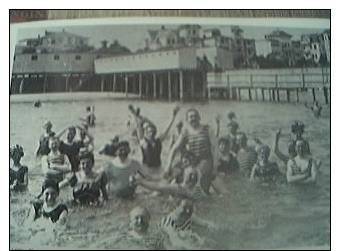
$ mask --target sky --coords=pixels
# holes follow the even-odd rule
[[[89,26],[70,26],[64,27],[60,26],[56,27],[40,28],[32,28],[18,29],[17,38],[19,40],[27,38],[35,38],[39,36],[37,34],[44,35],[45,30],[52,31],[60,31],[64,28],[69,32],[88,37],[89,39],[89,44],[99,48],[102,40],[107,40],[110,42],[117,40],[123,45],[127,47],[132,51],[135,51],[140,48],[144,48],[144,41],[148,35],[147,31],[151,29],[160,29],[161,25],[140,25],[136,24],[122,25],[114,25]],[[253,38],[258,40],[264,39],[264,36],[276,29],[281,29],[292,35],[293,35],[292,40],[298,40],[302,34],[321,32],[325,29],[308,29],[296,28],[274,27],[265,27],[243,26],[239,27],[244,30],[244,38]],[[232,36],[230,26],[216,25],[213,26],[209,25],[206,26],[202,25],[202,29],[211,28],[219,28],[222,34],[228,36]],[[165,25],[166,28],[176,28],[178,25]]]

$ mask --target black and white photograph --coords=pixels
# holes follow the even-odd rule
[[[280,22],[273,19],[243,19],[171,18],[120,19],[90,20],[37,21],[11,25],[10,72],[10,150],[9,196],[10,210],[10,249],[166,249],[242,250],[267,249],[302,249],[323,250],[330,249],[330,179],[331,37],[330,20],[280,18]]]

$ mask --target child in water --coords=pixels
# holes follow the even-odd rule
[[[43,218],[49,220],[54,223],[64,224],[68,213],[68,210],[66,205],[58,201],[59,192],[59,188],[58,183],[52,180],[47,180],[43,185],[43,194],[44,200],[37,200],[33,202],[33,220],[35,221],[40,218]]]
[[[270,162],[269,159],[270,154],[270,150],[269,146],[265,145],[262,145],[259,150],[258,155],[258,159],[254,166],[253,166],[250,178],[251,181],[255,181],[257,179],[265,183],[271,183],[276,181],[279,176],[281,176],[278,166],[276,162]]]
[[[219,139],[218,143],[219,155],[217,163],[217,172],[219,173],[223,173],[225,176],[230,175],[238,171],[239,169],[239,164],[237,160],[231,152],[231,143],[229,137],[223,137]]]
[[[21,159],[24,155],[24,152],[22,147],[18,145],[15,146],[10,148],[10,156],[13,161],[13,164],[11,168],[10,166],[10,190],[13,191],[22,191],[27,189],[28,183],[28,168],[20,163]]]
[[[48,155],[50,151],[49,146],[49,139],[55,135],[55,134],[52,130],[52,124],[50,121],[46,121],[43,125],[43,129],[45,130],[44,134],[41,135],[39,142],[39,146],[36,153],[36,156],[39,158],[45,155]]]
[[[80,120],[85,121],[88,126],[91,127],[95,127],[95,123],[96,117],[94,113],[94,106],[89,106],[85,108],[87,113],[85,117],[84,118],[80,118]]]

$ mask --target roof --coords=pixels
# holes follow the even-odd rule
[[[86,39],[89,37],[87,37],[76,34],[68,32],[63,29],[62,31],[45,31],[45,36],[68,36],[81,38]]]
[[[275,30],[269,34],[269,36],[282,37],[286,37],[290,38],[293,36],[291,35],[286,32],[282,30]]]

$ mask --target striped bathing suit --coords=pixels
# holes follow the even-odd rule
[[[184,133],[184,140],[186,144],[187,149],[192,153],[199,159],[206,159],[207,157],[211,158],[211,146],[209,134],[209,127],[207,126],[202,126],[199,130],[199,132],[194,134],[190,133],[186,130],[182,133]]]
[[[159,227],[163,229],[171,229],[177,231],[184,231],[189,230],[191,229],[192,221],[191,217],[188,219],[183,223],[179,225],[176,222],[171,212],[170,214],[162,218],[160,224],[159,222]]]

